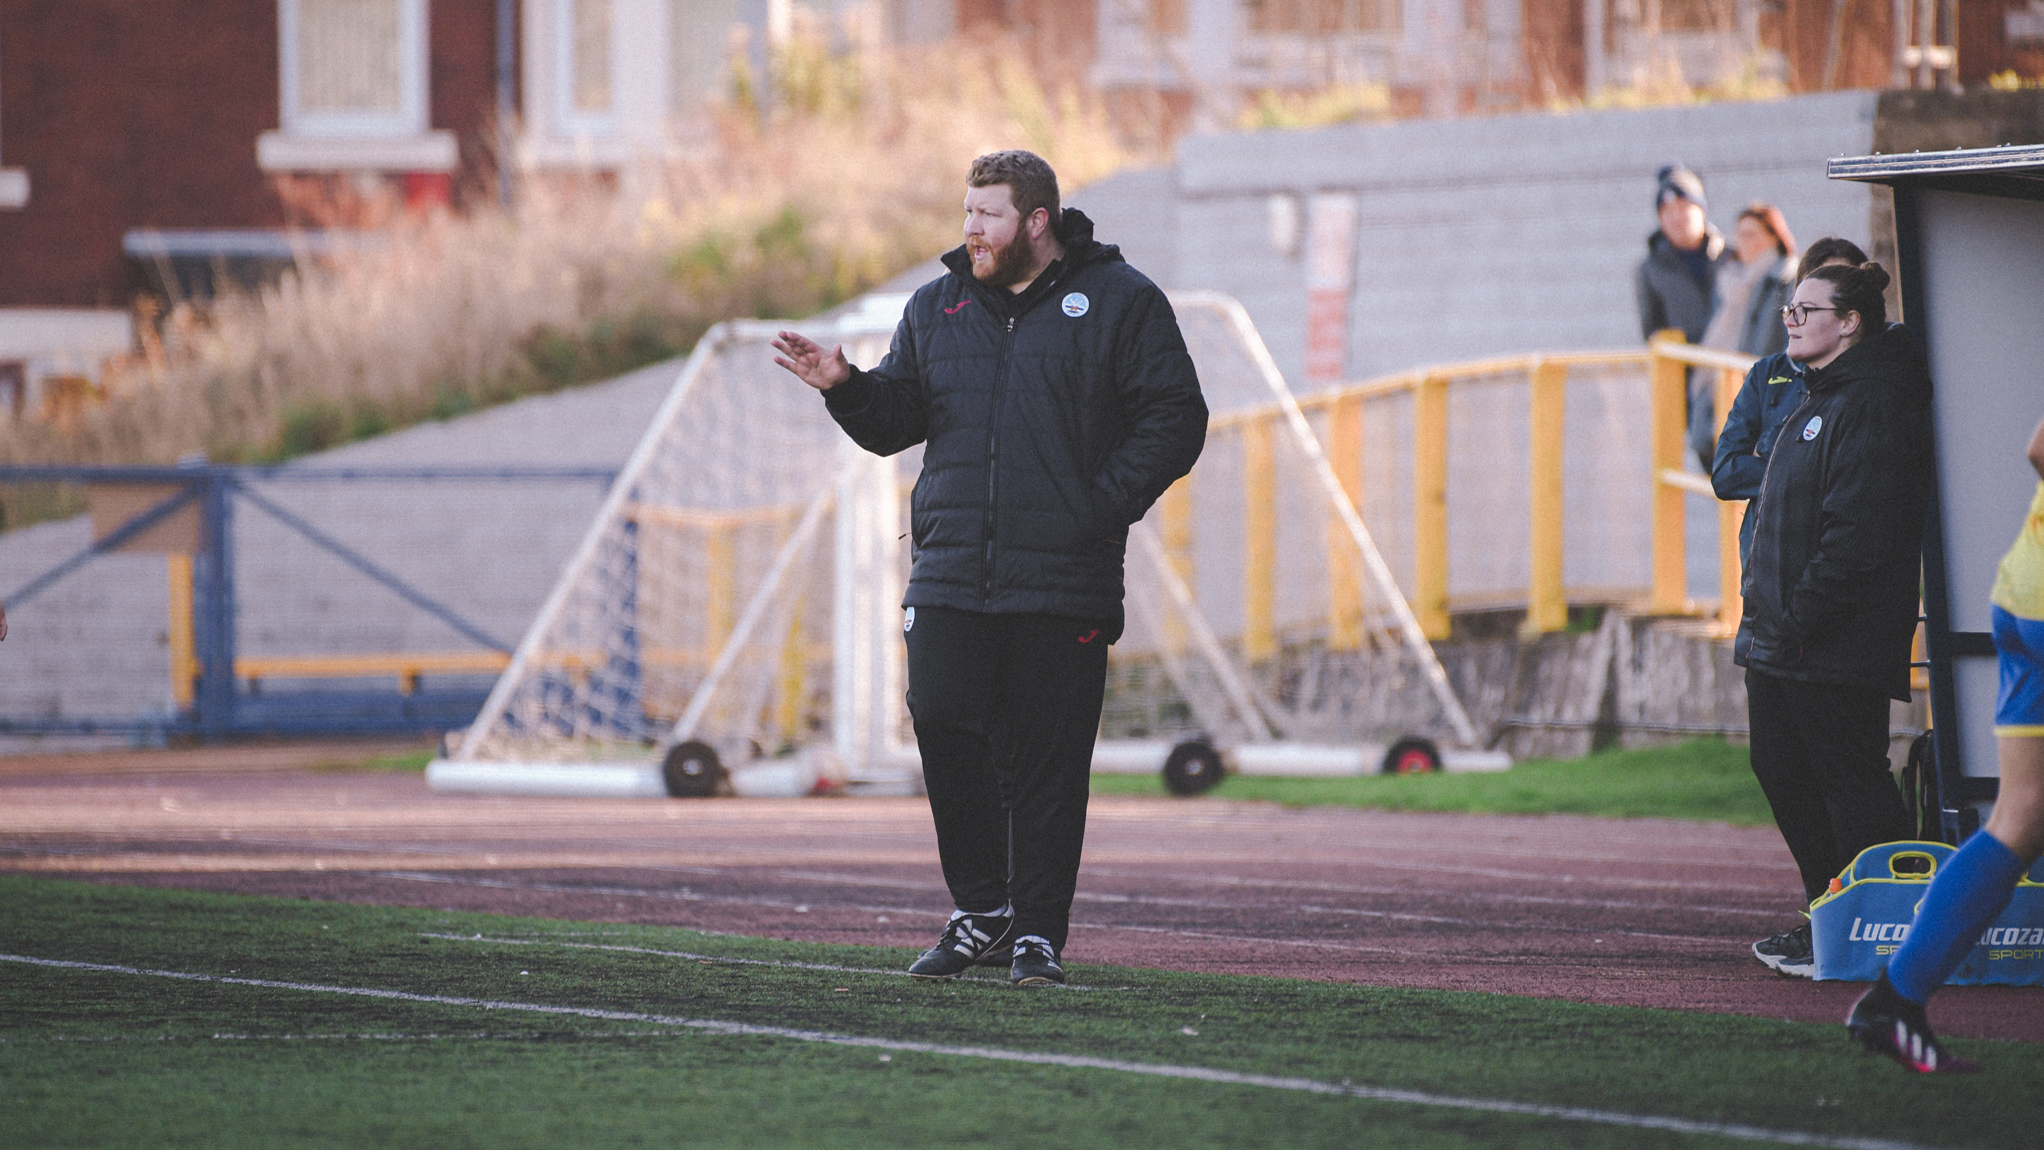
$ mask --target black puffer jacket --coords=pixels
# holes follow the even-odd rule
[[[1207,410],[1173,311],[1161,290],[1123,260],[1116,247],[1097,244],[1084,214],[1067,208],[1058,230],[1067,253],[1020,296],[976,282],[963,246],[943,257],[949,273],[923,286],[911,297],[885,360],[824,393],[831,415],[857,444],[882,456],[927,443],[912,499],[913,566],[903,606],[944,606],[996,613],[1046,613],[1099,621],[1120,634],[1126,533],[1172,482],[1188,472],[1204,445]]]
[[[1845,351],[1826,368],[1807,374],[1808,395],[1785,422],[1767,463],[1744,585],[1745,611],[1735,661],[1787,679],[1879,687],[1895,699],[1908,700],[1909,653],[1918,613],[1922,538],[1933,476],[1933,452],[1929,421],[1932,385],[1922,352],[1910,332],[1896,324]]]

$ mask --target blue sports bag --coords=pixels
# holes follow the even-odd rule
[[[1875,981],[1907,934],[1923,897],[1940,866],[1955,853],[1955,848],[1939,842],[1904,841],[1877,845],[1862,852],[1832,883],[1829,891],[1810,905],[1816,979]],[[1947,981],[1948,985],[2010,984],[2044,986],[2044,860],[2040,860],[2019,882],[2010,901]]]

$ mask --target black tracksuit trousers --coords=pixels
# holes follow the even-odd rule
[[[1016,918],[1014,936],[1041,935],[1063,952],[1083,842],[1091,759],[1103,702],[1108,645],[1116,637],[1099,622],[1037,614],[993,614],[939,607],[919,607],[906,632],[909,708],[914,721],[945,879],[957,908],[984,912],[1012,902]]]
[[[1746,675],[1749,713],[1751,765],[1800,872],[1807,898],[1813,900],[1866,847],[1912,837],[1903,800],[1890,772],[1888,756],[1889,710],[1887,694],[1878,688],[1799,681],[1748,669]]]

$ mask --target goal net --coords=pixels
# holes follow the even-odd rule
[[[920,467],[920,448],[881,460],[851,445],[814,394],[773,364],[769,343],[780,326],[796,326],[821,343],[842,342],[854,363],[875,364],[884,353],[905,297],[875,296],[833,321],[782,325],[740,320],[717,326],[698,345],[475,721],[435,772],[440,786],[469,764],[565,769],[607,764],[637,769],[638,789],[658,793],[657,764],[681,743],[706,743],[726,765],[799,754],[817,776],[851,782],[912,778],[919,772],[905,706],[899,603],[907,572],[906,495]],[[1167,739],[1200,732],[1219,740],[1344,739],[1382,729],[1424,728],[1469,742],[1468,721],[1320,445],[1325,434],[1291,397],[1240,305],[1221,295],[1190,293],[1172,296],[1214,418],[1204,458],[1132,532],[1128,562],[1129,630],[1114,652],[1105,735]],[[1361,678],[1410,680],[1410,690],[1358,690]]]

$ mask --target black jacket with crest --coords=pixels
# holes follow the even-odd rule
[[[1930,417],[1932,386],[1925,358],[1912,334],[1898,324],[1874,334],[1806,376],[1808,395],[1786,420],[1766,464],[1744,584],[1745,607],[1735,660],[1741,665],[1790,679],[1877,687],[1899,700],[1908,700],[1910,652],[1920,600],[1921,546],[1934,472]]]
[[[994,613],[1044,613],[1102,622],[1120,634],[1126,533],[1172,482],[1188,472],[1204,445],[1207,411],[1175,314],[1161,290],[1123,260],[1117,248],[1094,241],[1090,219],[1067,208],[1058,228],[1066,253],[1020,295],[978,283],[962,246],[943,257],[949,271],[912,294],[884,361],[825,392],[829,412],[856,443],[875,454],[891,455],[924,442],[923,464],[912,495],[913,564],[903,606],[942,606]]]

